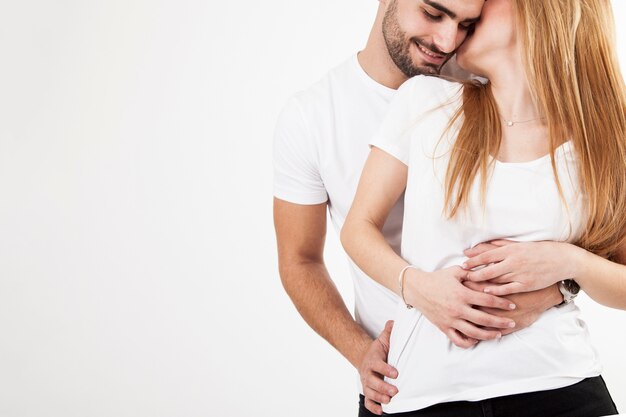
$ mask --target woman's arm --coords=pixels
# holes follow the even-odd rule
[[[341,231],[341,242],[348,254],[363,271],[378,282],[392,291],[399,294],[397,275],[408,263],[395,253],[384,237],[381,230],[391,210],[406,188],[408,167],[396,158],[373,146],[362,172],[356,194]]]
[[[606,306],[626,310],[626,244],[619,248],[614,262],[608,260],[569,243],[548,241],[538,242],[515,242],[500,240],[491,242],[500,247],[470,258],[463,266],[468,270],[482,266],[486,267],[468,273],[468,279],[477,282],[488,282],[499,285],[484,288],[486,292],[497,295],[505,295],[516,292],[531,291],[546,287],[565,279],[574,279],[589,296],[597,302]]]
[[[341,241],[348,254],[361,269],[372,278],[397,294],[401,295],[397,279],[400,272],[408,263],[392,250],[381,231],[390,211],[405,190],[408,170],[407,166],[396,158],[377,148],[373,147],[362,174],[354,201],[341,232]],[[466,273],[459,267],[454,267],[430,273],[410,269],[407,271],[404,295],[407,302],[420,310],[423,314],[449,337],[452,342],[462,347],[472,346],[478,340],[494,339],[502,334],[496,330],[486,330],[477,326],[499,329],[511,328],[516,324],[510,319],[498,317],[471,307],[480,306],[509,310],[516,307],[508,300],[472,290],[464,286],[461,282]]]
[[[606,306],[623,310],[626,310],[626,245],[622,245],[616,255],[616,262],[613,262],[577,247],[574,247],[578,253],[575,264],[576,270],[573,277],[575,280],[588,295],[597,302]]]

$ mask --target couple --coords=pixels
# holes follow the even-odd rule
[[[376,349],[373,343],[365,354],[350,356],[349,341],[331,333],[312,313],[334,309],[341,315],[333,296],[315,291],[314,272],[325,275],[314,249],[310,254],[317,263],[299,283],[312,291],[295,291],[292,242],[300,252],[308,246],[300,241],[317,226],[325,228],[325,223],[289,218],[296,213],[311,215],[324,206],[323,191],[327,193],[334,222],[343,223],[337,215],[346,208],[332,198],[340,190],[332,174],[343,173],[350,183],[353,166],[336,164],[349,144],[318,141],[299,143],[281,139],[303,135],[315,139],[326,127],[311,123],[320,102],[333,107],[334,116],[351,115],[343,97],[322,94],[332,90],[333,77],[326,78],[313,94],[297,96],[288,118],[300,118],[302,125],[277,136],[276,226],[283,282],[305,319],[365,373],[394,375],[397,390],[379,380],[363,384],[369,410],[380,414],[375,402],[383,403],[384,412],[409,416],[486,415],[596,416],[617,413],[599,374],[600,367],[577,308],[571,301],[576,283],[599,303],[626,310],[626,246],[623,239],[626,231],[626,100],[611,38],[610,0],[510,0],[468,1],[392,0],[381,4],[383,40],[393,64],[406,75],[436,72],[469,32],[475,31],[458,50],[458,61],[465,69],[488,78],[490,82],[458,84],[432,77],[414,77],[401,87],[373,141],[356,196],[342,230],[342,243],[359,268],[387,290],[386,305],[364,305],[365,293],[379,287],[356,276],[357,319],[370,337],[379,327],[366,328],[384,313],[395,320],[388,359],[399,371],[398,375],[381,366],[362,366]],[[386,229],[398,229],[397,213],[405,199],[401,255]],[[566,303],[553,308],[536,300],[548,300],[559,286]],[[382,71],[367,72],[381,87],[394,80]],[[417,13],[426,18],[421,28],[410,23]],[[307,295],[321,295],[316,305],[302,301]],[[402,300],[397,311],[390,312],[389,300],[397,304],[398,295]],[[294,225],[310,227],[288,235]],[[472,27],[482,9],[482,20]],[[281,161],[291,151],[294,159]],[[358,334],[346,323],[346,331]],[[368,112],[359,115],[367,122]]]

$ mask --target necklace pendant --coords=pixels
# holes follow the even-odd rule
[[[512,121],[506,121],[507,126],[510,127],[514,126],[515,123]]]

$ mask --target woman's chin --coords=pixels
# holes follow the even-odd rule
[[[480,59],[481,55],[475,53],[471,49],[462,47],[457,51],[456,57],[457,63],[459,67],[466,71],[475,75],[483,76],[484,70],[484,65],[480,65]]]
[[[473,72],[472,70],[473,66],[471,60],[468,55],[466,51],[459,50],[457,53],[456,57],[457,63],[462,69],[469,72]]]

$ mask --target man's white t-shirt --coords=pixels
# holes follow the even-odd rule
[[[356,55],[347,61],[329,72],[319,81],[304,91],[293,96],[282,112],[276,128],[274,148],[274,197],[293,203],[307,205],[319,204],[328,201],[330,216],[336,232],[340,232],[354,197],[362,169],[369,154],[369,142],[374,134],[378,130],[396,90],[385,87],[369,77],[361,67]],[[350,261],[350,268],[355,290],[355,320],[373,337],[377,337],[394,313],[397,302],[396,295],[367,276]],[[393,209],[383,229],[384,237],[399,254],[403,204],[401,200]]]
[[[461,85],[432,77],[414,77],[400,88],[378,133],[370,143],[390,154],[408,166],[401,254],[404,259],[424,271],[433,271],[461,264],[467,259],[462,251],[482,242],[495,239],[508,239],[516,241],[573,241],[581,232],[583,225],[583,197],[579,187],[576,155],[570,142],[566,142],[555,151],[555,160],[566,203],[561,202],[548,155],[529,162],[507,163],[496,161],[489,179],[485,208],[481,203],[478,180],[474,184],[467,212],[450,220],[443,215],[445,175],[451,146],[456,138],[458,124],[444,134],[452,116],[461,103]],[[484,341],[469,350],[457,347],[416,309],[409,310],[399,301],[394,317],[395,321],[390,347],[389,362],[399,370],[399,378],[392,381],[400,391],[384,409],[387,414],[417,410],[434,404],[453,401],[474,401],[506,395],[560,388],[600,374],[601,367],[578,308],[574,303],[549,309],[531,326],[495,341]]]

